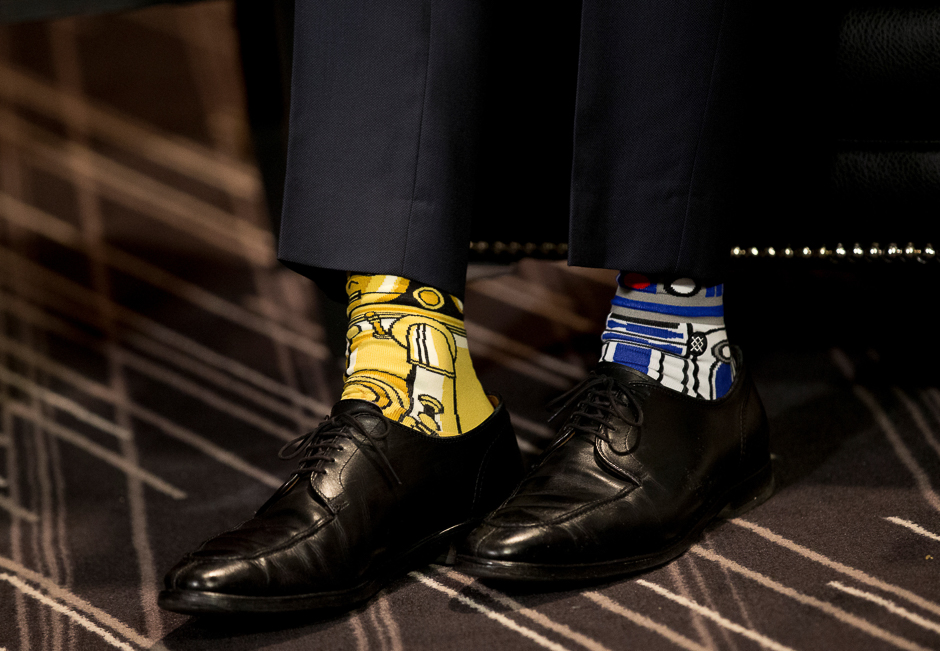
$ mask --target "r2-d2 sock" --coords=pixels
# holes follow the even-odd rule
[[[618,286],[602,337],[601,361],[619,363],[646,374],[668,388],[703,399],[718,399],[728,392],[734,380],[734,365],[723,319],[723,285],[703,286],[690,279],[684,278],[665,283],[654,283],[640,274],[621,272],[618,277]]]

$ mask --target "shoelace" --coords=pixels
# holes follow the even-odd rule
[[[359,433],[369,441],[382,460],[385,466],[398,484],[402,483],[389,460],[378,444],[388,436],[389,430],[388,425],[384,420],[380,420],[380,432],[370,432],[355,418],[347,413],[343,413],[325,420],[313,430],[290,441],[281,448],[278,454],[279,458],[286,460],[294,459],[303,453],[293,474],[297,475],[312,474],[323,474],[327,472],[325,465],[335,461],[330,451],[340,451],[344,449],[339,443],[339,439],[355,440],[351,430]]]
[[[561,404],[548,420],[549,424],[577,402],[577,408],[571,413],[568,425],[562,429],[558,438],[549,445],[546,453],[554,449],[570,438],[576,431],[595,436],[612,444],[607,433],[614,417],[638,429],[642,426],[644,419],[642,405],[632,389],[609,376],[593,374],[568,391],[548,403],[549,409]]]

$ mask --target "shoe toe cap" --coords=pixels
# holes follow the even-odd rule
[[[573,540],[565,531],[553,526],[502,526],[484,523],[472,532],[465,541],[460,551],[462,555],[484,561],[516,562],[527,563],[555,563],[563,560]]]
[[[164,582],[167,589],[174,591],[222,593],[226,594],[249,594],[257,591],[259,586],[263,586],[268,582],[263,569],[256,564],[249,561],[235,558],[202,558],[191,555],[185,558],[168,572]]]

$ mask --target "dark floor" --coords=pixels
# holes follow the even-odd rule
[[[197,542],[243,519],[269,495],[288,469],[275,455],[281,444],[317,422],[337,397],[342,367],[330,352],[320,299],[307,281],[277,266],[251,155],[228,3],[210,2],[186,7],[0,28],[0,469],[0,649],[384,649],[426,648],[671,649],[940,649],[940,419],[934,269],[908,266],[805,269],[795,266],[737,266],[727,295],[731,338],[743,344],[771,418],[780,492],[745,518],[715,525],[692,551],[668,566],[628,580],[576,590],[536,594],[510,594],[438,566],[416,568],[359,610],[337,616],[218,622],[165,613],[154,605],[162,573]],[[466,303],[472,351],[484,385],[502,394],[510,405],[523,450],[531,456],[551,438],[542,404],[584,376],[598,353],[597,334],[612,291],[613,274],[527,260],[504,274],[472,281]]]

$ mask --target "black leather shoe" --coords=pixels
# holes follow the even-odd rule
[[[373,404],[359,400],[342,400],[335,405],[330,419],[285,447],[286,457],[303,455],[295,473],[249,521],[210,540],[184,558],[167,574],[158,604],[165,609],[186,613],[277,612],[324,608],[346,608],[371,597],[395,575],[430,559],[472,528],[507,496],[522,476],[522,462],[508,415],[501,403],[487,420],[466,434],[445,438],[429,437],[385,418]]]
[[[663,387],[647,376],[619,364],[601,363],[590,377],[562,398],[577,406],[556,439],[511,497],[472,532],[458,550],[457,569],[478,577],[526,581],[568,581],[610,578],[657,566],[687,551],[708,522],[720,515],[735,515],[766,500],[773,491],[767,420],[755,388],[738,352],[737,375],[729,394],[712,402],[687,396]]]

